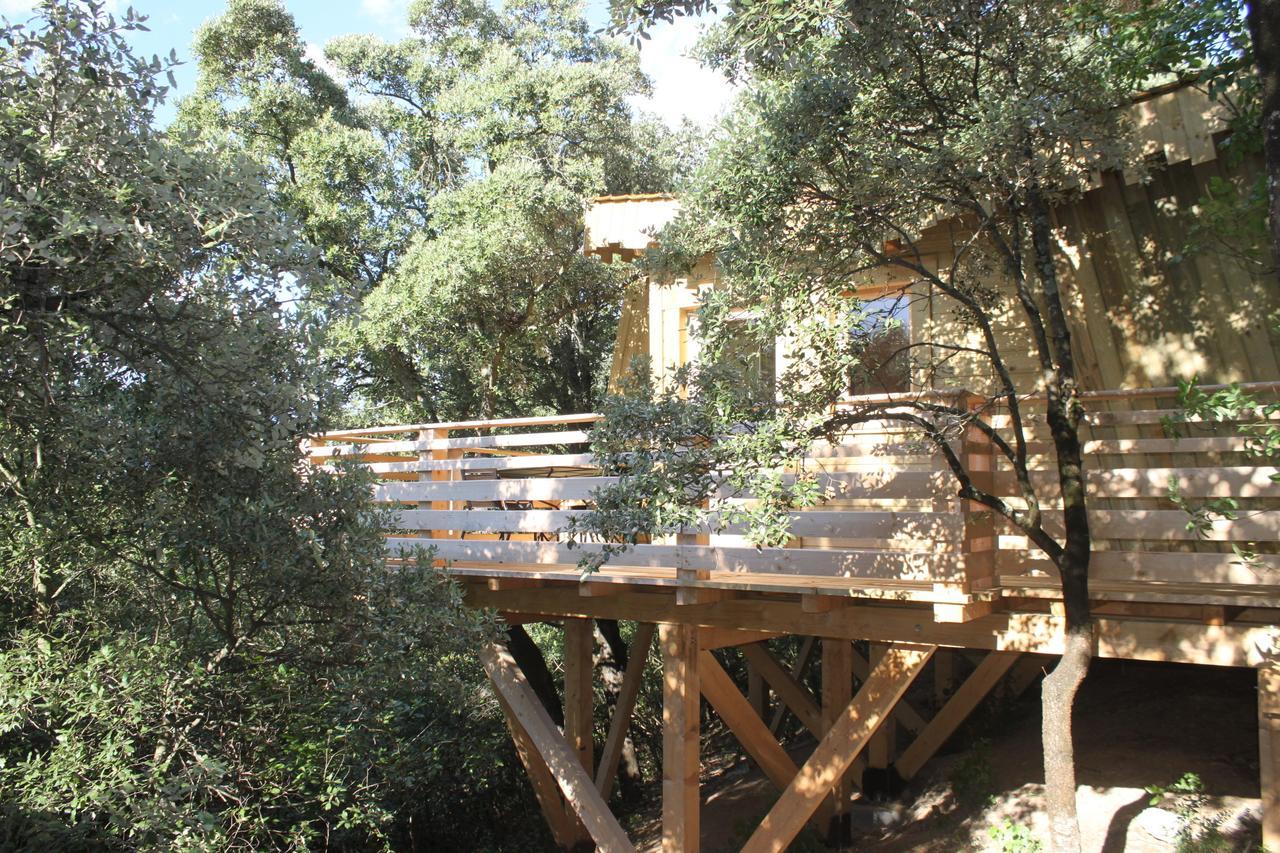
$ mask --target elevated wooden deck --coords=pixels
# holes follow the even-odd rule
[[[864,425],[835,445],[822,444],[802,465],[821,482],[828,500],[792,515],[792,540],[783,548],[755,548],[732,526],[687,531],[678,539],[637,545],[581,580],[578,560],[601,544],[567,542],[564,532],[573,517],[590,511],[595,491],[617,481],[596,469],[588,448],[595,414],[565,416],[388,427],[330,433],[312,440],[312,462],[323,465],[338,457],[357,460],[378,474],[377,499],[395,505],[398,516],[387,543],[393,558],[430,546],[456,577],[535,580],[585,585],[588,595],[610,585],[906,602],[932,605],[937,622],[956,622],[1059,597],[1052,566],[1028,541],[982,508],[956,498],[955,482],[937,454],[908,430],[891,423]],[[1276,468],[1259,464],[1247,451],[1251,433],[1234,423],[1188,423],[1172,438],[1161,425],[1179,413],[1171,408],[1135,408],[1147,401],[1137,393],[1098,394],[1086,446],[1095,548],[1091,570],[1093,596],[1099,602],[1244,608],[1280,608],[1280,485]],[[993,492],[1016,501],[1016,483],[990,448],[971,436],[957,442],[976,471],[987,471]],[[1215,498],[1237,499],[1236,517],[1197,528],[1170,497],[1175,493],[1194,505]],[[1053,495],[1055,474],[1046,468],[1035,473],[1041,494]],[[1043,462],[1047,445],[1033,424],[1030,451]],[[1061,520],[1048,500],[1049,527]],[[1005,416],[988,418],[999,429]],[[1253,553],[1243,558],[1232,545]]]
[[[713,526],[630,548],[593,574],[582,576],[577,561],[600,544],[567,542],[569,520],[592,509],[595,491],[615,481],[595,466],[589,447],[594,414],[395,426],[327,433],[312,440],[309,458],[318,466],[349,458],[377,473],[376,498],[393,506],[396,519],[387,536],[389,559],[411,559],[425,549],[466,587],[468,604],[496,609],[513,625],[539,620],[564,623],[567,654],[585,655],[566,671],[566,721],[562,738],[503,647],[488,648],[483,656],[552,829],[566,848],[590,838],[603,849],[630,849],[605,804],[631,708],[622,702],[597,768],[590,744],[590,619],[636,621],[639,667],[656,632],[667,674],[664,762],[664,850],[697,848],[697,701],[706,698],[784,794],[745,849],[781,849],[808,820],[837,821],[865,765],[913,776],[995,683],[1008,675],[1025,681],[1034,657],[1061,651],[1061,592],[1052,566],[1025,539],[979,506],[958,499],[951,474],[920,437],[892,422],[866,424],[834,443],[819,445],[801,467],[821,480],[828,499],[791,516],[792,539],[782,548],[756,548],[734,527]],[[1250,426],[1236,422],[1183,423],[1176,438],[1165,427],[1178,413],[1167,390],[1091,394],[1086,448],[1095,547],[1091,572],[1099,656],[1259,668],[1261,741],[1267,842],[1280,843],[1280,719],[1280,679],[1271,663],[1280,616],[1280,481],[1249,452]],[[758,697],[750,705],[710,653],[725,646],[744,646],[751,673],[823,739],[809,763],[798,769],[774,742]],[[951,678],[946,648],[986,651],[986,657],[928,722],[901,704],[902,695],[929,661],[939,684]],[[823,693],[815,698],[769,653],[766,640],[791,633],[819,639]],[[1014,477],[972,427],[953,446],[994,493],[1016,500]],[[1194,505],[1219,497],[1236,500],[1235,517],[1194,525],[1173,494]],[[1029,433],[1040,494],[1054,494],[1045,428],[1036,422]],[[899,754],[891,720],[912,737]],[[1042,502],[1053,524],[1061,522],[1052,497]],[[1007,416],[995,411],[987,420],[1001,429]],[[869,641],[867,660],[849,641]]]

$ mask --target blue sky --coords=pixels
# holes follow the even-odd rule
[[[636,100],[635,107],[656,114],[673,125],[686,116],[707,127],[722,111],[733,90],[717,75],[685,56],[696,40],[701,23],[684,18],[673,24],[658,26],[641,49],[641,65],[654,81],[654,97]],[[167,124],[172,115],[174,100],[193,89],[196,74],[189,50],[193,33],[204,21],[223,12],[226,0],[106,0],[109,12],[122,13],[127,6],[148,17],[149,32],[135,32],[135,46],[139,53],[167,55],[174,48],[185,64],[175,70],[178,88],[158,117],[159,124]],[[350,33],[371,33],[391,41],[404,35],[408,0],[284,0],[297,21],[303,37],[318,55],[324,43],[337,36]],[[0,0],[0,15],[16,20],[25,18],[37,0]],[[603,26],[607,19],[607,0],[587,0],[587,17],[594,26]]]

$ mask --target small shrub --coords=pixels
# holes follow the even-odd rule
[[[1179,829],[1176,840],[1176,853],[1230,853],[1236,846],[1220,832],[1225,814],[1205,815],[1200,812],[1208,801],[1201,778],[1196,773],[1185,773],[1175,782],[1167,786],[1147,786],[1145,790],[1151,795],[1150,804],[1157,807],[1168,796],[1175,797],[1175,813],[1179,820]]]
[[[984,803],[990,798],[994,788],[993,770],[990,761],[990,742],[984,738],[975,741],[972,750],[952,768],[949,778],[953,793],[963,805],[974,805]]]
[[[990,827],[989,834],[993,841],[997,843],[1002,853],[1041,853],[1043,845],[1032,833],[1028,827],[1007,819],[999,825]]]

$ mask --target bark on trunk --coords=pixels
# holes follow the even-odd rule
[[[1042,686],[1042,731],[1047,809],[1050,822],[1051,847],[1057,853],[1080,853],[1081,843],[1077,810],[1072,724],[1072,712],[1077,691],[1088,670],[1093,644],[1088,576],[1091,551],[1091,539],[1083,468],[1084,464],[1079,428],[1083,418],[1075,372],[1070,329],[1053,260],[1051,218],[1048,202],[1034,185],[1028,196],[1033,253],[1047,320],[1047,329],[1052,351],[1051,373],[1046,377],[1046,418],[1052,434],[1065,529],[1063,545],[1055,560],[1060,575],[1065,613],[1063,656]]]
[[[1251,39],[1255,63],[1262,91],[1261,129],[1263,133],[1264,155],[1267,172],[1271,246],[1275,274],[1280,275],[1280,0],[1253,0],[1247,4],[1247,22]]]
[[[617,699],[623,685],[628,659],[629,649],[626,641],[622,639],[617,620],[596,620],[597,640],[595,664],[600,674],[611,716],[617,704]],[[633,799],[639,791],[641,783],[639,764],[632,739],[628,735],[624,741],[618,768],[618,788],[623,800]]]
[[[564,727],[564,711],[555,680],[540,649],[536,645],[521,625],[508,627],[508,648],[513,658],[524,674],[534,692],[557,726]]]
[[[1079,853],[1081,845],[1076,799],[1076,786],[1072,724],[1072,710],[1077,691],[1085,676],[1092,656],[1092,632],[1087,624],[1084,629],[1066,632],[1064,653],[1052,672],[1042,682],[1042,739],[1045,780],[1046,807],[1050,822],[1051,849],[1057,853]]]

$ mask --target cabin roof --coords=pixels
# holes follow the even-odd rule
[[[654,234],[674,218],[679,209],[679,202],[673,194],[655,193],[596,197],[586,201],[584,253],[605,255],[617,252],[639,252],[656,245]]]

